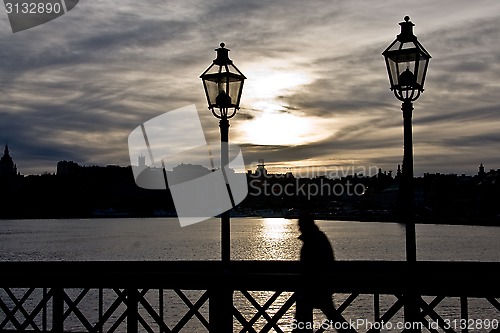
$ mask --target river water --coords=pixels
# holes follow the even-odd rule
[[[175,218],[111,218],[107,219],[17,220],[0,220],[0,261],[145,260],[218,260],[220,256],[220,219],[214,218],[191,226],[181,227]],[[417,260],[446,261],[500,261],[500,227],[433,225],[417,225]],[[337,260],[405,260],[405,230],[401,225],[394,223],[337,221],[320,221],[316,222],[328,236],[333,246]],[[276,218],[231,218],[231,258],[237,260],[298,260],[301,243],[297,238],[299,234],[295,220]],[[361,298],[344,314],[354,319],[367,317],[373,300]],[[498,318],[498,312],[489,312],[491,305],[470,301],[470,318],[476,315],[484,319]],[[440,310],[446,312],[450,319],[458,319],[457,303],[444,304]],[[291,331],[289,325],[293,319],[292,313],[283,318],[283,331]],[[335,295],[335,303],[339,305],[347,295]],[[270,295],[264,294],[255,296],[264,300]],[[315,313],[315,319],[320,320],[321,315]]]
[[[0,220],[0,261],[65,260],[218,260],[220,256],[220,220],[215,218],[189,226],[181,227],[175,218],[112,218],[108,219],[16,220]],[[426,225],[417,225],[417,260],[472,261],[500,261],[500,228],[476,226]],[[338,260],[405,260],[405,229],[397,223],[337,221],[317,221],[318,226],[329,236]],[[231,258],[237,260],[297,260],[301,244],[297,238],[299,234],[295,220],[276,218],[231,218]]]

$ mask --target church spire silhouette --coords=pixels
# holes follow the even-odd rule
[[[7,141],[4,149],[4,153],[0,160],[0,175],[13,176],[17,174],[17,167],[12,158],[10,155],[9,147]]]

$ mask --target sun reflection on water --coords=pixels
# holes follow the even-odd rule
[[[278,240],[284,240],[287,232],[290,228],[289,229],[290,220],[283,218],[262,218],[263,226],[263,232],[267,239]]]
[[[261,221],[260,235],[261,241],[261,248],[262,252],[267,258],[267,260],[271,260],[279,258],[288,258],[292,260],[297,259],[295,254],[299,248],[291,248],[289,245],[294,242],[290,242],[291,239],[297,239],[298,235],[298,230],[295,221],[283,218],[263,218]]]

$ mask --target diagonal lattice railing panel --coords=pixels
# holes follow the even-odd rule
[[[31,320],[29,320],[30,315],[25,307],[25,303],[30,297],[33,294],[34,288],[26,289],[20,289],[12,290],[8,288],[5,288],[1,290],[5,295],[4,301],[0,301],[0,308],[5,313],[5,318],[0,324],[0,328],[4,329],[3,328],[7,326],[11,326],[8,328],[13,328],[20,330],[23,326],[26,322],[32,328],[36,330],[38,329],[37,325]]]
[[[423,331],[428,332],[442,332],[449,333],[470,331],[468,332],[498,332],[498,326],[497,324],[500,320],[500,303],[494,298],[455,297],[433,296],[425,296],[420,299],[421,314],[423,318],[422,322],[425,327]]]
[[[126,296],[123,289],[82,288],[65,288],[62,295],[64,303],[62,319],[64,323],[63,325],[64,329],[69,331],[92,332],[104,332],[123,331],[125,327],[126,309]]]
[[[400,295],[370,295],[348,294],[339,295],[335,294],[334,299],[338,312],[348,321],[355,324],[356,330],[360,332],[381,332],[380,327],[393,330],[404,323],[404,297]],[[275,302],[280,292],[268,293],[267,298],[262,298],[263,292],[254,292],[240,291],[240,296],[247,302],[234,300],[245,310],[241,311],[235,308],[234,316],[237,320],[239,325],[235,325],[234,332],[287,332],[291,324],[282,322],[277,326],[276,321],[272,316],[277,312],[270,309],[270,304],[275,304],[280,302]],[[446,326],[456,318],[458,299],[439,297],[427,297],[427,302],[422,299],[420,306],[423,319],[421,323],[416,325],[421,325],[422,332],[456,332]],[[320,323],[324,323],[321,328],[317,329],[316,333],[334,331],[334,325],[320,310],[314,309],[314,321],[316,326],[321,326]],[[472,299],[477,303],[483,303],[478,308],[484,309],[486,304],[491,303],[491,311],[496,311],[496,306],[500,306],[500,302],[493,298],[491,302],[485,299]],[[293,316],[293,305],[284,310]],[[494,318],[495,314],[490,313],[484,318]],[[248,316],[249,308],[253,309],[252,315]],[[367,309],[371,311],[371,315],[367,313]],[[356,316],[362,313],[361,318]]]
[[[34,332],[38,331],[125,332],[197,332],[223,329],[229,332],[289,332],[295,309],[294,294],[301,282],[295,262],[234,262],[228,270],[217,262],[76,262],[0,263],[0,331]],[[331,272],[325,272],[325,276],[336,283],[334,299],[337,310],[348,320],[366,319],[373,323],[403,323],[409,308],[404,305],[409,299],[418,301],[423,325],[422,332],[461,332],[465,330],[446,327],[446,323],[460,320],[489,322],[496,319],[496,327],[471,329],[467,332],[493,332],[498,329],[500,314],[500,287],[493,273],[498,267],[498,263],[454,262],[418,262],[412,269],[413,283],[406,282],[408,264],[400,262],[337,262]],[[385,332],[376,328],[360,327],[357,332]],[[326,318],[316,309],[314,315],[321,319]],[[134,282],[117,279],[125,275]],[[411,286],[411,298],[404,296]],[[225,297],[227,290],[232,299]],[[396,327],[390,331],[401,332]],[[235,330],[228,330],[232,323]],[[432,276],[425,276],[429,272],[433,272]]]
[[[500,298],[489,297],[481,298],[467,297],[463,296],[462,298],[460,296],[463,316],[462,317],[462,324],[466,325],[470,332],[478,331],[483,332],[500,332]]]
[[[112,288],[114,289],[98,289],[99,306],[97,308],[98,317],[99,319],[95,325],[95,332],[114,332],[116,331],[123,332],[126,326],[126,297],[124,289]]]
[[[283,327],[289,326],[293,318],[295,297],[292,292],[274,291],[276,292],[266,291],[243,291],[236,291],[233,297],[233,315],[235,319],[233,326],[235,332],[283,332]]]
[[[141,330],[148,332],[171,332],[171,328],[165,323],[164,312],[164,289],[151,289],[153,290],[143,289],[139,294],[140,296],[138,300],[138,313]]]
[[[275,322],[268,312],[275,303],[282,293],[280,290],[276,292],[262,305],[252,296],[250,292],[246,291],[241,291],[242,294],[250,303],[257,311],[257,312],[245,325],[243,329],[245,330],[249,330],[249,328],[253,327],[257,321],[261,318],[265,320],[269,323],[271,322]],[[281,331],[276,322],[273,326],[274,330]],[[272,312],[275,313],[276,311]],[[259,293],[262,294],[262,292]]]
[[[208,292],[203,290],[157,289],[142,289],[139,293],[137,308],[139,324],[139,330],[147,332],[201,332],[209,330],[208,309]]]
[[[139,322],[144,332],[176,332],[209,331],[208,310],[209,300],[207,291],[139,289]],[[126,295],[124,290],[118,289],[65,288],[63,292],[64,308],[64,329],[68,331],[103,332],[120,332],[126,330]],[[471,328],[476,327],[478,332],[496,332],[491,319],[500,318],[500,303],[498,298],[422,296],[419,304],[422,317],[422,332],[462,332],[463,325]],[[233,307],[235,322],[235,332],[287,332],[293,317],[295,306],[293,293],[277,291],[236,291],[233,297]],[[44,312],[46,321],[51,318],[53,293],[51,289],[37,288],[4,288],[0,290],[1,330],[32,331],[51,330],[51,324],[44,324]],[[371,323],[382,322],[389,323],[403,322],[403,296],[396,295],[335,294],[333,298],[337,309],[346,319],[356,321],[360,312],[365,319],[372,318]],[[314,310],[315,322],[325,321],[326,317],[320,310]],[[380,332],[363,325],[357,328],[359,332]],[[317,329],[317,333],[330,331],[328,329]],[[372,310],[371,315],[366,312],[367,308]],[[170,326],[164,323],[170,318]],[[184,308],[180,309],[179,304],[183,304]]]
[[[18,331],[30,330],[37,331],[43,331],[47,329],[47,321],[45,320],[47,313],[47,303],[52,295],[44,288],[37,289],[33,288],[0,288],[0,331],[5,330],[14,329]]]
[[[196,294],[196,291],[189,290],[181,291],[179,288],[174,290],[179,297],[189,309],[181,319],[176,325],[173,330],[173,332],[178,332],[186,327],[186,331],[192,331],[192,328],[189,327],[189,324],[196,323],[196,320],[190,320],[195,317],[199,323],[203,325],[203,328],[208,331],[210,326],[208,318],[208,314],[209,310],[207,304],[208,299],[209,301],[209,291],[204,291],[202,295],[200,290],[197,296],[192,294]],[[198,327],[196,332],[202,332]],[[195,302],[191,301],[195,299],[197,300]]]
[[[403,321],[403,303],[402,296],[373,294],[373,295],[353,293],[354,294],[333,294],[333,302],[335,310],[335,314],[330,314],[329,316],[319,309],[314,309],[313,316],[313,321],[316,333],[334,331],[338,328],[346,328],[351,332],[379,332],[379,327],[390,321]]]
[[[453,320],[453,315],[456,320],[456,311],[460,304],[458,299],[446,298],[442,296],[438,296],[434,297],[420,297],[419,304],[421,311],[422,320],[426,330],[430,332],[437,332],[454,333],[457,332],[448,325],[447,322]]]
[[[98,318],[96,313],[92,311],[85,311],[84,308],[93,308],[98,306],[98,300],[93,293],[89,293],[91,288],[84,288],[80,289],[65,289],[63,294],[64,302],[64,308],[63,321],[67,324],[65,328],[71,331],[75,330],[82,331],[92,331],[99,318]]]

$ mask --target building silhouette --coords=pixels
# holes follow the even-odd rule
[[[0,218],[77,218],[121,214],[115,216],[175,216],[175,210],[169,186],[201,177],[214,171],[200,165],[181,163],[170,171],[148,166],[143,155],[138,157],[138,166],[119,166],[115,165],[99,166],[84,166],[72,161],[63,160],[57,163],[57,172],[34,175],[21,175],[10,153],[9,147],[6,143],[0,161]],[[317,218],[330,219],[350,219],[366,221],[397,221],[398,198],[401,176],[400,165],[395,174],[378,169],[375,174],[365,175],[356,173],[339,176],[321,175],[302,177],[291,172],[275,173],[268,170],[262,158],[253,170],[247,170],[248,195],[231,213],[240,216],[252,216],[256,212],[294,216],[303,209],[314,211]],[[487,171],[481,162],[476,175],[427,173],[420,177],[415,177],[415,199],[417,223],[474,224],[500,225],[500,169]],[[140,168],[141,175],[134,180],[133,168]]]
[[[5,144],[4,153],[0,160],[0,176],[16,176],[18,173],[17,169],[17,165],[14,163],[13,159],[10,155],[8,144]]]
[[[479,167],[478,174],[478,176],[482,177],[486,175],[485,168],[483,164],[481,163]]]
[[[70,161],[59,161],[57,164],[56,170],[56,174],[59,175],[73,175],[77,174],[79,170],[79,166],[76,162]]]

